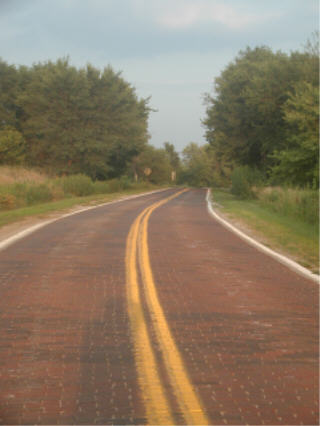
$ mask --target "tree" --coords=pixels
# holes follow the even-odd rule
[[[11,165],[20,164],[23,162],[25,154],[25,142],[21,133],[14,129],[15,128],[6,127],[0,130],[0,164],[4,164]]]
[[[161,149],[148,145],[144,149],[134,160],[134,167],[137,174],[140,179],[146,180],[156,184],[166,183],[170,182],[171,174],[171,166],[168,158],[166,154],[165,150]]]
[[[179,175],[181,167],[181,164],[179,155],[176,151],[174,145],[168,142],[164,142],[164,149],[169,161],[171,168],[171,178],[172,182],[177,180],[177,175]]]
[[[229,65],[215,81],[215,95],[207,95],[206,99],[207,109],[207,116],[203,122],[207,130],[206,135],[208,141],[215,149],[219,156],[237,163],[267,169],[271,161],[269,155],[283,143],[285,130],[283,114],[281,108],[288,98],[288,92],[291,86],[288,77],[290,73],[290,63],[287,55],[280,52],[274,54],[269,48],[260,47],[255,49],[248,49],[240,53],[234,62]]]
[[[183,151],[182,156],[182,161],[183,169],[180,177],[181,181],[193,186],[210,186],[213,182],[213,168],[212,159],[208,153],[206,146],[199,146],[195,143],[192,142],[187,145]]]
[[[319,63],[319,35],[316,35],[313,41],[308,43],[304,52],[293,52],[289,55],[280,52],[274,53],[266,47],[249,48],[239,53],[235,60],[215,79],[214,94],[207,94],[205,100],[207,107],[206,116],[203,122],[206,129],[206,137],[213,150],[218,164],[231,164],[235,167],[243,165],[253,169],[257,168],[269,177],[297,185],[303,185],[318,181],[318,121]]]
[[[177,170],[179,168],[180,164],[180,159],[179,155],[176,151],[174,145],[168,142],[165,142],[164,144],[164,148],[169,160],[171,166],[173,170]]]
[[[296,85],[295,92],[289,98],[283,108],[286,120],[290,128],[290,132],[288,132],[287,147],[280,151],[275,151],[274,158],[279,161],[273,168],[273,178],[282,181],[296,185],[312,185],[317,188],[319,184],[319,142],[318,138],[319,132],[319,95],[318,88],[307,82],[300,82]]]
[[[95,179],[105,179],[119,176],[124,173],[130,160],[142,150],[148,140],[147,123],[149,111],[147,99],[138,99],[134,89],[117,73],[110,66],[101,71],[89,65],[84,69],[78,69],[70,65],[68,59],[59,59],[56,63],[50,62],[34,65],[29,73],[29,78],[25,79],[25,87],[18,99],[21,110],[20,125],[28,147],[26,160],[28,164],[45,167],[60,173],[85,173]]]
[[[0,128],[6,126],[16,126],[16,117],[17,105],[16,101],[18,92],[18,72],[14,65],[8,65],[7,63],[0,59]]]

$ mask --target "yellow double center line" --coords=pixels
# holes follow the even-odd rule
[[[161,351],[165,369],[175,393],[174,397],[187,424],[195,424],[200,425],[209,424],[198,397],[195,392],[189,378],[159,301],[150,263],[148,245],[148,221],[152,212],[157,208],[183,193],[183,190],[146,208],[136,219],[130,229],[127,241],[126,254],[126,272],[128,309],[134,346],[135,359],[139,383],[149,424],[165,424],[170,425],[175,424],[166,392],[160,377],[156,358],[153,350],[141,299],[141,292],[143,289],[151,320],[151,324]],[[138,272],[138,264],[143,282],[143,287],[139,287]]]

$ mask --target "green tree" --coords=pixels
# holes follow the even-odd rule
[[[31,78],[18,100],[23,112],[21,123],[22,130],[25,137],[28,149],[27,154],[27,160],[30,165],[51,168],[59,172],[77,172],[77,166],[81,152],[81,145],[85,144],[87,135],[83,125],[85,102],[89,99],[87,81],[83,72],[78,72],[76,68],[69,65],[67,60],[58,60],[57,63],[48,62],[44,64],[35,65],[31,71]]]
[[[18,72],[15,66],[9,65],[4,61],[0,59],[0,128],[6,126],[11,126],[15,127],[17,123],[16,115],[17,109],[17,97],[19,85],[18,84],[19,77]]]
[[[171,166],[167,155],[165,150],[163,149],[156,148],[148,144],[144,149],[134,160],[134,168],[140,180],[141,179],[146,180],[156,184],[166,183],[170,182],[171,176]]]
[[[180,166],[180,158],[178,153],[177,153],[173,144],[168,142],[165,142],[164,144],[164,148],[169,160],[171,166],[173,170],[177,170]]]
[[[318,180],[318,119],[319,65],[319,37],[317,33],[312,41],[308,42],[304,52],[293,52],[289,55],[279,52],[275,53],[266,47],[249,48],[239,53],[235,60],[215,79],[214,94],[207,94],[205,101],[207,106],[206,116],[203,122],[206,129],[206,137],[214,152],[217,164],[231,164],[235,167],[243,165],[253,169],[257,168],[267,176],[294,184],[304,185]]]
[[[85,173],[95,179],[112,178],[123,174],[130,160],[142,150],[148,140],[147,121],[149,112],[148,99],[138,99],[134,89],[117,73],[110,66],[101,71],[89,65],[84,69],[78,69],[70,65],[68,59],[59,59],[56,63],[50,62],[34,65],[30,71],[28,78],[24,79],[25,88],[19,97],[19,105],[21,109],[21,128],[27,143],[27,164],[45,167],[60,173]]]
[[[25,151],[25,142],[21,133],[15,129],[10,127],[6,127],[0,130],[0,164],[6,164],[11,165],[20,164],[24,161]]]
[[[209,154],[206,146],[200,146],[193,142],[190,142],[184,149],[182,153],[182,163],[183,167],[182,172],[180,178],[181,181],[189,184],[189,185],[201,187],[202,186],[210,186],[213,182],[213,168],[212,159]]]
[[[274,157],[277,161],[277,165],[273,167],[273,178],[279,181],[285,182],[296,185],[307,185],[319,186],[319,99],[319,92],[317,87],[307,82],[299,82],[296,86],[295,91],[289,98],[283,108],[286,121],[290,129],[287,139],[287,147],[280,151],[275,151]]]
[[[284,118],[280,107],[286,102],[291,86],[288,77],[291,71],[289,57],[281,52],[275,54],[269,49],[265,47],[260,47],[255,49],[248,49],[240,53],[234,62],[229,65],[215,81],[215,94],[206,96],[207,115],[203,123],[207,129],[206,134],[208,142],[215,148],[217,155],[240,164],[267,169],[271,161],[269,156],[275,149],[283,144],[285,131]]]
[[[87,68],[87,74],[90,85],[90,90],[91,108],[89,122],[97,124],[91,127],[92,135],[91,139],[94,140],[97,147],[98,156],[103,159],[108,168],[108,172],[99,177],[117,177],[125,173],[132,158],[136,156],[144,149],[149,137],[147,129],[148,122],[148,118],[150,110],[148,106],[149,99],[138,99],[134,88],[128,83],[122,79],[120,73],[115,73],[111,67],[107,67],[101,73],[90,65]]]
[[[164,149],[169,161],[171,168],[171,175],[172,179],[170,180],[176,181],[179,174],[181,170],[181,163],[179,155],[176,151],[174,145],[168,142],[164,142]]]

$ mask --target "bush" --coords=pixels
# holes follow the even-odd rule
[[[41,185],[33,185],[28,188],[26,193],[26,197],[27,205],[29,205],[51,201],[53,199],[53,195],[48,185],[44,184],[39,184]]]
[[[254,187],[260,186],[263,180],[262,174],[256,169],[252,169],[247,166],[242,166],[235,168],[231,175],[231,180],[232,184],[231,191],[234,195],[240,198],[245,199],[255,198],[255,194]]]
[[[117,192],[121,191],[122,187],[121,182],[119,179],[113,179],[109,181],[108,180],[109,192]]]
[[[258,191],[257,195],[261,204],[277,212],[287,215],[299,218],[308,223],[317,224],[319,220],[319,194],[317,190],[291,188],[273,187],[269,187]]]
[[[94,193],[97,194],[105,194],[111,192],[110,189],[108,182],[104,181],[96,181],[93,183],[94,189]]]
[[[90,195],[94,193],[94,184],[90,177],[82,174],[75,174],[77,175],[72,175],[64,177],[57,179],[57,185],[62,187],[65,194],[68,195],[81,196],[85,196]]]
[[[16,197],[12,194],[0,194],[0,209],[3,210],[12,209],[16,207]]]
[[[132,184],[131,179],[127,176],[123,175],[125,176],[121,176],[120,180],[121,188],[125,190],[126,189],[127,189],[131,188]]]

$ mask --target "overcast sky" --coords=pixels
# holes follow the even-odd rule
[[[265,45],[283,51],[302,50],[307,40],[318,27],[319,9],[318,0],[0,0],[0,57],[8,63],[30,65],[35,62],[53,60],[68,55],[72,64],[80,67],[89,62],[101,69],[109,64],[136,88],[139,97],[151,97],[150,106],[158,111],[151,114],[149,125],[150,142],[159,148],[165,140],[172,142],[180,152],[188,142],[205,143],[204,130],[200,123],[205,114],[203,94],[212,90],[213,80],[243,48]]]

